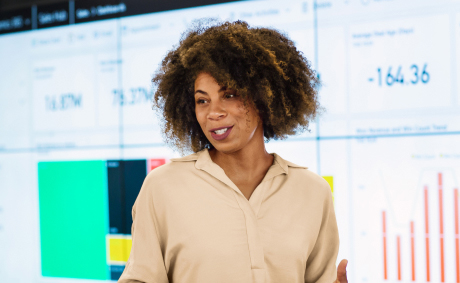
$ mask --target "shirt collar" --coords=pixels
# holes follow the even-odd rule
[[[215,163],[212,160],[209,154],[208,149],[204,149],[198,152],[184,157],[175,159],[170,160],[174,162],[179,162],[196,161],[194,166],[198,169],[206,172],[215,178],[216,178],[225,184],[230,187],[238,193],[242,195],[241,191],[237,188],[235,184],[231,181],[225,173],[223,169]]]
[[[207,148],[200,151],[181,158],[176,158],[170,159],[171,161],[178,162],[196,161],[195,166],[198,169],[203,169],[211,164],[210,163],[214,164],[210,156]],[[289,170],[288,167],[308,169],[308,167],[298,165],[288,161],[282,158],[277,154],[273,152],[274,159],[273,166],[279,166],[283,173],[288,174]]]
[[[208,149],[204,149],[199,152],[180,158],[171,159],[171,161],[176,162],[183,162],[196,161],[194,166],[198,169],[206,172],[215,178],[216,178],[225,184],[230,187],[239,194],[244,197],[242,193],[238,188],[228,177],[220,166],[213,162],[209,154]],[[265,176],[261,182],[261,184],[279,175],[283,174],[287,175],[289,171],[288,167],[307,168],[295,164],[290,162],[283,159],[274,152],[274,160],[273,164],[269,169]]]

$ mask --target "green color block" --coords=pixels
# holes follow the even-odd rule
[[[42,276],[89,279],[99,279],[104,280],[108,279],[108,267],[106,261],[106,242],[105,238],[108,231],[108,225],[107,171],[105,161],[77,161],[73,162],[42,162],[38,163],[41,255]]]

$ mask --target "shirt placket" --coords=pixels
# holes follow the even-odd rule
[[[261,240],[260,239],[257,217],[258,207],[260,207],[260,202],[267,182],[263,182],[257,187],[248,201],[244,195],[239,190],[234,192],[235,196],[240,208],[243,211],[245,218],[249,252],[251,263],[251,268],[253,280],[254,283],[265,283],[265,269],[264,252]]]
[[[250,259],[252,275],[254,283],[265,283],[266,274],[263,247],[260,238],[257,217],[258,212],[265,193],[267,190],[267,186],[270,186],[275,176],[285,172],[276,166],[271,167],[262,181],[254,191],[249,200],[246,199],[246,198],[233,182],[229,179],[221,167],[213,163],[209,163],[201,169],[218,179],[226,185],[234,190],[235,198],[240,208],[244,212]]]

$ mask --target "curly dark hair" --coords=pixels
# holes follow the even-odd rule
[[[262,120],[265,140],[286,138],[300,130],[308,130],[309,122],[314,119],[319,110],[318,93],[319,81],[309,62],[286,35],[274,29],[250,27],[247,22],[240,21],[211,24],[201,21],[183,34],[178,46],[169,51],[152,80],[155,87],[154,106],[162,116],[163,130],[166,143],[183,152],[190,151],[197,152],[205,148],[214,148],[205,136],[195,116],[194,83],[199,73],[204,72],[211,74],[219,85],[236,90],[241,97],[255,107]]]

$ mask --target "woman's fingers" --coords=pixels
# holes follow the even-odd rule
[[[339,264],[337,268],[337,278],[336,283],[348,283],[346,271],[346,267],[348,263],[349,262],[345,259],[343,259]]]

